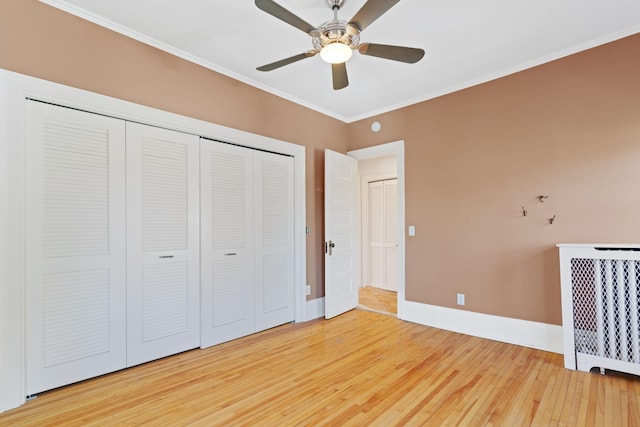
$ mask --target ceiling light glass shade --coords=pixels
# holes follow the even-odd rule
[[[348,46],[340,42],[335,42],[327,45],[322,48],[320,52],[320,56],[324,61],[332,64],[336,64],[343,63],[350,59],[352,55],[352,49]]]

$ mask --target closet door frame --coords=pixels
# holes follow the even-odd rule
[[[295,262],[295,322],[311,321],[315,313],[311,310],[307,318],[306,287],[306,215],[305,146],[242,131],[71,87],[0,69],[0,208],[2,212],[0,218],[0,376],[3,380],[0,384],[0,412],[19,406],[25,402],[25,312],[25,268],[24,245],[25,241],[24,206],[24,181],[26,154],[23,147],[25,139],[25,103],[27,98],[145,124],[156,126],[257,149],[285,154],[294,157],[294,226]]]

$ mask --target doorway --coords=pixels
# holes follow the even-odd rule
[[[395,155],[358,160],[358,171],[360,179],[361,249],[361,281],[359,291],[359,304],[362,308],[397,315],[397,182],[396,159]]]
[[[361,308],[402,317],[402,306],[404,299],[404,142],[398,141],[347,153],[358,160],[359,192],[359,214],[361,227],[359,292],[358,306]]]

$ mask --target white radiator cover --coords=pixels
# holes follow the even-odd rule
[[[608,369],[640,375],[640,304],[638,299],[640,295],[640,244],[559,244],[562,299],[564,353],[565,368],[589,371],[593,368]]]

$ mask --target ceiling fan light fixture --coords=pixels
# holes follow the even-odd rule
[[[341,42],[335,42],[325,45],[320,51],[320,55],[323,60],[328,63],[332,64],[336,64],[343,63],[350,59],[353,53],[351,47]]]

